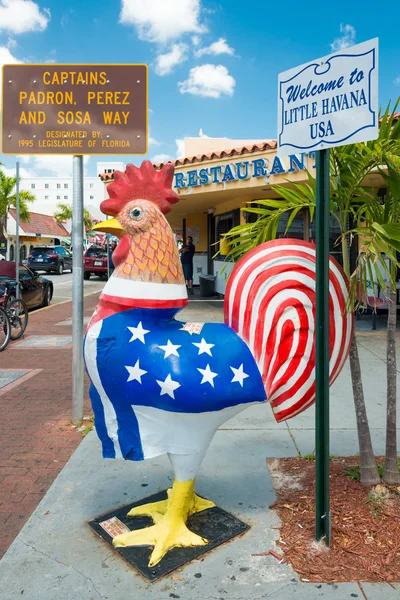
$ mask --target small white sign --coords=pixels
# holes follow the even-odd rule
[[[325,57],[289,70],[280,74],[278,80],[278,154],[282,156],[295,152],[308,152],[378,138],[378,38],[344,49]]]

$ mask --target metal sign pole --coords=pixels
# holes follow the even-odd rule
[[[107,261],[107,274],[108,280],[110,277],[110,264],[109,241],[109,236],[110,235],[106,234],[106,243]],[[108,214],[106,217],[106,220],[108,220]]]
[[[73,266],[72,297],[72,334],[73,338],[72,357],[72,420],[73,424],[80,424],[83,418],[84,376],[83,353],[83,261],[83,155],[73,156],[73,191],[72,224]]]
[[[16,236],[15,249],[16,255],[15,253],[16,258],[15,263],[16,261],[16,297],[18,300],[20,296],[19,275],[20,253],[19,228],[19,199],[20,201],[19,194],[20,190],[19,179],[19,163],[17,160],[16,165]]]
[[[315,445],[316,449],[316,485],[315,536],[317,541],[324,540],[328,547],[330,543],[331,519],[329,501],[329,222],[330,210],[329,149],[324,149],[316,152],[316,297],[316,421],[315,425],[316,433]]]

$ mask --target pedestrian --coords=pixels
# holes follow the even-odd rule
[[[191,236],[187,236],[186,244],[182,246],[181,251],[181,260],[185,279],[188,293],[188,295],[194,295],[193,288],[193,258],[195,251],[195,247],[193,243],[193,239]]]
[[[115,266],[112,259],[113,252],[114,252],[117,246],[117,243],[114,239],[109,246],[109,252],[108,259],[110,267],[110,273],[113,273]]]
[[[110,274],[112,274],[114,270],[115,267],[112,260],[112,255],[117,246],[117,242],[114,240],[110,243],[108,243],[108,254],[107,259],[108,257],[109,268]],[[107,253],[107,238],[106,238],[103,244],[103,248]]]

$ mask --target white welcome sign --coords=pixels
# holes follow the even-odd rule
[[[280,74],[278,80],[278,155],[286,155],[296,151],[312,151],[378,138],[378,39],[376,39],[347,48],[325,57],[289,70]]]

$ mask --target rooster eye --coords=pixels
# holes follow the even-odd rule
[[[130,214],[133,219],[137,219],[141,217],[142,211],[138,208],[134,208],[131,212]]]

